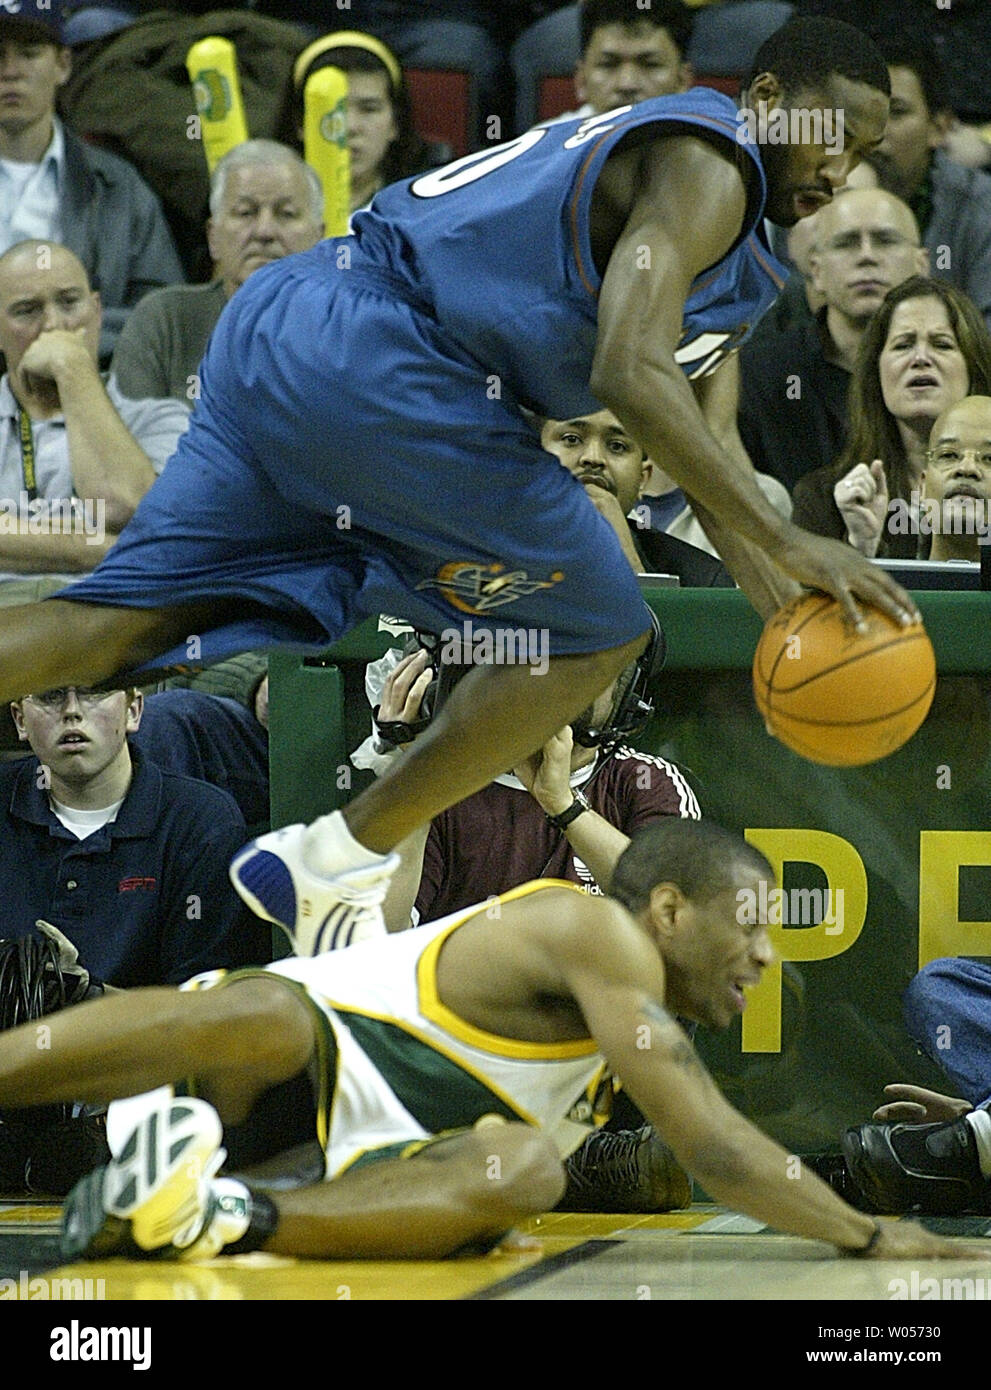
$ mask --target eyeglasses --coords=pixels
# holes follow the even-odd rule
[[[118,692],[111,690],[97,690],[86,687],[69,686],[54,688],[44,692],[25,697],[47,709],[61,708],[73,693],[81,707],[92,708]]]
[[[944,467],[951,467],[969,457],[982,468],[991,470],[991,449],[986,445],[979,448],[959,448],[955,446],[946,446],[928,451],[926,457],[928,462]]]

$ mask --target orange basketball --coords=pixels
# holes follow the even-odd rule
[[[829,595],[805,594],[785,606],[767,623],[757,647],[752,671],[756,704],[770,732],[784,744],[810,761],[831,766],[858,766],[876,761],[899,749],[920,727],[929,709],[935,689],[935,654],[922,624],[902,627],[878,610],[861,604],[868,630],[860,634],[845,623],[839,603]]]

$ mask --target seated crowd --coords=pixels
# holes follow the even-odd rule
[[[208,176],[201,149],[177,120],[148,147],[130,112],[147,42],[164,51],[161,9],[132,2],[64,10],[57,0],[0,16],[0,171],[0,509],[0,605],[51,595],[106,554],[173,451],[198,400],[200,361],[224,307],[257,268],[313,247],[325,234],[324,186],[304,158],[303,94],[307,78],[328,64],[346,71],[352,214],[386,184],[444,163],[446,148],[415,123],[406,69],[459,68],[473,74],[471,148],[497,143],[552,115],[539,110],[539,76],[571,77],[579,116],[689,89],[699,74],[738,77],[748,53],[791,13],[841,12],[844,6],[766,4],[744,34],[730,4],[588,0],[579,4],[425,3],[401,21],[393,4],[354,0],[344,29],[332,3],[269,0],[229,19],[253,82],[244,86],[253,137],[229,151]],[[786,238],[771,233],[786,291],[738,355],[722,445],[753,468],[770,503],[810,531],[844,540],[872,559],[977,560],[991,500],[991,335],[991,101],[955,67],[941,72],[928,44],[891,33],[884,1],[866,5],[892,78],[891,124],[867,172]],[[242,905],[226,875],[232,854],[269,815],[266,658],[246,653],[242,664],[140,691],[67,687],[27,694],[11,706],[1,766],[3,938],[41,934],[63,962],[110,989],[181,982],[202,970],[268,962],[275,952],[267,928]],[[702,817],[686,770],[631,746],[658,697],[650,652],[533,757],[411,837],[386,908],[390,930],[402,931],[539,877],[565,878],[599,896],[635,830],[661,817]],[[608,410],[569,420],[532,420],[544,448],[577,478],[639,574],[675,575],[684,588],[733,584],[691,501]],[[610,1196],[594,1189],[595,1145],[571,1158],[565,1205],[656,1210],[689,1202],[691,1185],[633,1107],[616,1106],[612,1135],[625,1135],[637,1161],[635,1180]],[[376,732],[355,759],[367,768],[401,755],[437,675],[422,644],[377,672]],[[173,5],[176,43],[206,8],[194,3]],[[267,106],[255,94],[254,78],[267,71],[278,79]]]

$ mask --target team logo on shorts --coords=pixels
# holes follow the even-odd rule
[[[545,581],[533,580],[522,570],[509,571],[501,564],[482,565],[476,562],[451,562],[442,567],[435,578],[423,581],[416,585],[417,590],[436,588],[448,602],[460,611],[475,615],[482,615],[541,589],[551,588],[565,577],[563,572],[556,571]]]

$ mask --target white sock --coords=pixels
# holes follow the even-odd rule
[[[991,1180],[991,1116],[986,1109],[979,1108],[965,1114],[964,1118],[972,1128],[977,1146],[980,1170],[984,1178]]]
[[[302,843],[302,856],[305,867],[314,873],[328,877],[334,877],[349,870],[376,866],[384,863],[387,857],[369,850],[353,837],[340,810],[316,819],[305,831]]]

